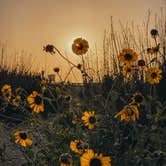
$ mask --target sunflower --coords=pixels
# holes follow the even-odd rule
[[[21,99],[21,97],[22,96],[18,95],[12,100],[13,105],[17,107],[18,107]]]
[[[87,125],[88,129],[93,129],[95,124],[97,123],[97,118],[94,111],[90,112],[86,112],[88,111],[84,112],[84,116],[83,114],[82,119],[84,122],[86,127]]]
[[[76,38],[78,39],[75,39],[72,45],[72,51],[77,55],[81,55],[85,54],[88,50],[89,46],[88,42],[84,39],[80,38]]]
[[[6,84],[1,88],[1,90],[2,94],[5,99],[5,100],[9,102],[11,98],[12,94],[12,90],[10,85]]]
[[[29,137],[27,133],[28,132],[22,131],[16,131],[14,135],[15,135],[15,143],[19,143],[18,142],[22,145],[20,146],[26,147],[28,145],[32,145],[32,141]]]
[[[145,75],[146,79],[147,82],[151,84],[158,84],[162,78],[162,70],[155,67],[151,67],[153,68],[149,68],[147,71]]]
[[[70,142],[70,147],[71,151],[75,152],[76,153],[82,154],[84,151],[84,145],[85,143],[81,140],[75,140]]]
[[[122,63],[123,63],[129,66],[130,66],[135,62],[137,61],[138,57],[137,53],[135,52],[131,49],[123,49],[119,56],[118,57],[118,58],[121,64]]]
[[[44,111],[44,107],[43,100],[40,94],[39,95],[37,91],[33,91],[27,98],[27,100],[29,104],[31,109],[33,109],[33,111],[37,113],[42,112]]]
[[[128,121],[137,121],[135,120],[139,119],[139,113],[138,109],[136,105],[129,105],[125,107],[120,111],[120,112],[115,115],[115,118],[120,117],[121,120]]]
[[[130,66],[124,65],[122,71],[122,73],[124,77],[128,77],[132,76],[135,72],[134,67]]]
[[[72,158],[70,154],[66,153],[65,153],[61,155],[60,158],[60,166],[72,166]]]
[[[108,157],[101,155],[103,154],[94,153],[94,151],[90,149],[88,150],[87,151],[87,152],[83,154],[80,158],[80,162],[81,166],[111,166],[111,158],[107,156]]]
[[[137,104],[139,106],[143,104],[144,100],[144,98],[140,92],[135,92],[137,93],[134,93],[131,99],[131,104]]]

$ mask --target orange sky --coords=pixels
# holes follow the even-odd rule
[[[105,28],[109,26],[109,19],[111,15],[117,24],[119,19],[123,21],[130,21],[134,19],[135,23],[141,24],[147,13],[148,9],[152,10],[154,14],[155,13],[159,13],[161,7],[165,7],[165,0],[0,0],[0,41],[7,41],[8,49],[13,51],[16,50],[23,50],[29,53],[32,53],[34,57],[38,59],[38,63],[44,59],[40,58],[43,53],[42,48],[44,44],[50,43],[55,45],[61,50],[65,51],[69,54],[69,45],[73,39],[79,36],[85,37],[89,42],[92,49],[95,43],[96,43],[98,47],[101,47],[101,43],[103,38],[103,32]],[[53,60],[56,61],[56,65],[62,65],[59,58],[57,57],[54,59],[48,60],[50,64]],[[74,54],[70,56],[75,60]],[[76,61],[79,60],[76,56]]]

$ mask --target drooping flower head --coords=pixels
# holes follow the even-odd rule
[[[45,91],[46,90],[47,80],[46,79],[42,79],[40,83],[40,84],[42,91]]]
[[[76,153],[82,154],[86,149],[85,144],[85,142],[81,140],[76,140],[78,139],[75,140],[70,142],[70,150]]]
[[[53,69],[55,73],[58,73],[60,70],[60,68],[58,67],[56,67]]]
[[[54,45],[47,44],[47,45],[43,47],[43,50],[50,53],[51,54],[55,54],[54,47],[55,49]]]
[[[27,100],[29,104],[31,109],[33,109],[33,111],[37,113],[45,111],[44,110],[44,105],[43,100],[41,96],[37,91],[33,91],[27,98]]]
[[[157,29],[152,29],[151,32],[152,37],[154,38],[158,36],[159,34]]]
[[[146,64],[144,60],[142,59],[138,60],[138,64],[137,62],[138,67],[143,68],[147,65]]]
[[[162,70],[155,67],[151,67],[153,68],[149,68],[146,72],[145,77],[146,77],[146,81],[151,84],[158,84],[162,78]]]
[[[21,101],[21,97],[22,96],[18,95],[12,100],[12,102],[15,107],[19,107],[20,101]]]
[[[78,39],[75,39],[72,45],[72,51],[77,55],[81,55],[85,54],[88,50],[89,49],[89,45],[87,41],[86,40],[81,38],[76,38]]]
[[[118,55],[119,62],[124,64],[128,66],[131,66],[133,63],[137,61],[138,57],[137,53],[131,49],[123,49],[119,56]]]
[[[95,125],[97,122],[97,116],[96,116],[94,111],[90,112],[87,112],[87,111],[83,113],[82,119],[84,122],[85,126],[89,127],[87,128],[89,129],[93,129]]]
[[[32,145],[32,141],[28,135],[27,132],[23,131],[16,131],[14,135],[15,135],[15,143],[19,143],[22,145],[20,146],[26,147],[28,145]]]
[[[9,102],[11,98],[12,94],[12,90],[10,85],[6,84],[1,88],[1,90],[2,94],[5,99],[5,100]]]
[[[115,118],[119,118],[118,117],[123,121],[123,120],[126,121],[135,121],[139,119],[139,113],[138,109],[136,105],[128,105],[126,106],[119,112],[115,115]]]
[[[103,156],[101,153],[97,154],[99,153],[94,153],[94,151],[90,149],[88,150],[87,151],[87,152],[83,154],[80,158],[80,162],[81,166],[111,166],[111,158],[108,156]]]

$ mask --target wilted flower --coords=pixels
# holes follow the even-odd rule
[[[82,65],[80,64],[78,64],[77,67],[80,71],[82,67]]]
[[[2,94],[5,99],[5,100],[9,102],[11,98],[12,94],[12,90],[10,85],[6,84],[1,88],[1,90]]]
[[[152,29],[151,32],[152,37],[154,37],[154,38],[159,35],[158,32],[158,30],[156,29]]]
[[[48,44],[47,45],[43,47],[43,50],[50,53],[50,54],[54,54],[55,53],[54,48],[56,48],[52,45]]]
[[[52,70],[54,70],[54,72],[58,73],[60,70],[60,68],[56,67]]]
[[[154,55],[154,50],[151,48],[147,48],[147,53],[152,55],[153,53]]]
[[[138,61],[138,66],[141,67],[145,67],[145,61],[142,59]]]
[[[115,115],[115,118],[120,117],[121,120],[128,121],[137,121],[135,120],[139,119],[139,113],[138,109],[136,105],[128,105],[126,106],[119,112]]]
[[[42,91],[46,90],[46,89],[47,80],[46,79],[42,79],[40,84]]]
[[[21,96],[19,95],[17,95],[12,101],[13,105],[17,107],[18,107],[21,100]]]

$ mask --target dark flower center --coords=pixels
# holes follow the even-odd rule
[[[35,102],[38,106],[39,105],[42,103],[42,98],[40,96],[36,96],[35,98]]]
[[[101,166],[102,165],[100,160],[97,158],[93,158],[92,160],[91,158],[90,165],[91,166]]]
[[[156,29],[152,29],[151,32],[152,37],[153,36],[157,36],[158,34],[158,30]]]
[[[76,146],[78,150],[79,149],[83,149],[82,146],[81,142],[78,142]]]
[[[138,66],[145,66],[145,61],[143,60],[139,60],[138,62]]]
[[[143,101],[143,97],[140,95],[136,95],[134,99],[135,99],[135,102],[140,103]]]
[[[54,68],[54,72],[58,72],[57,73],[61,70],[58,68]]]
[[[21,139],[26,140],[27,136],[27,134],[25,133],[21,133],[19,134]]]
[[[131,72],[131,68],[127,68],[127,72]]]
[[[151,76],[153,79],[157,77],[157,75],[154,71],[151,75]]]
[[[92,115],[89,119],[89,122],[92,124],[96,123],[96,118],[93,116]]]
[[[54,46],[52,45],[47,45],[45,48],[46,52],[53,52],[54,50]]]
[[[84,46],[81,42],[80,44],[77,44],[77,48],[80,50],[81,50],[85,47]]]
[[[132,59],[132,55],[130,54],[125,54],[124,56],[126,60],[130,61]]]

